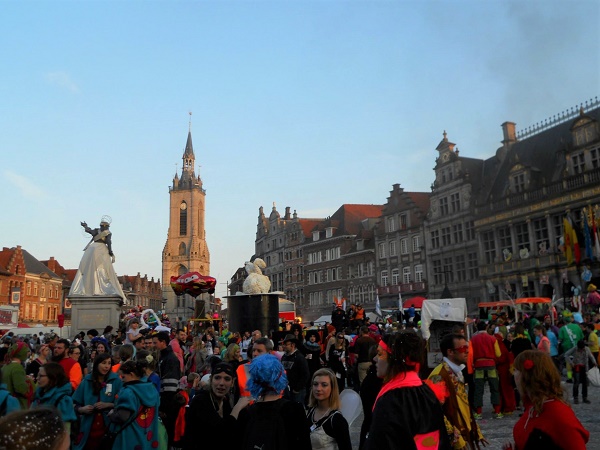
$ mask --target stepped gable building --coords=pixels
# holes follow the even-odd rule
[[[65,315],[65,319],[70,319],[71,303],[67,298],[69,292],[73,281],[77,273],[77,269],[65,269],[54,257],[50,257],[50,259],[41,261],[42,265],[43,264],[62,279],[62,293],[63,303],[62,310]]]
[[[138,271],[137,276],[130,276],[126,275],[118,277],[119,281],[126,296],[126,305],[130,307],[135,306],[144,309],[152,308],[155,312],[161,310],[162,288],[160,280],[155,282],[153,277],[149,280],[146,274],[143,278]]]
[[[184,162],[180,178],[176,172],[172,185],[169,189],[170,201],[168,233],[162,256],[162,268],[163,296],[166,300],[166,311],[176,318],[172,322],[182,323],[191,317],[195,304],[193,297],[186,294],[177,298],[170,286],[170,277],[196,271],[203,275],[210,275],[210,255],[206,240],[205,225],[205,200],[206,194],[200,176],[195,174],[195,157],[190,126],[182,158]],[[208,294],[203,294],[197,298],[202,298],[207,302],[206,307],[207,312],[215,306],[209,303],[211,298]]]
[[[63,298],[62,279],[32,255],[21,247],[17,246],[9,249],[5,247],[0,252],[0,268],[3,268],[2,272],[10,275],[0,275],[0,279],[5,277],[0,288],[0,303],[19,306],[19,321],[27,323],[39,323],[56,324]]]
[[[430,206],[425,222],[425,252],[427,260],[427,268],[428,298],[442,298],[463,297],[468,300],[470,310],[476,309],[481,297],[481,284],[479,278],[479,246],[475,231],[473,197],[480,191],[485,172],[485,161],[461,156],[455,144],[449,141],[445,130],[442,139],[436,149],[438,153],[434,169],[435,177],[430,198]]]
[[[284,260],[285,274],[284,283],[286,298],[296,303],[296,314],[302,316],[304,313],[303,309],[305,305],[304,298],[304,289],[305,283],[304,270],[305,262],[303,248],[304,244],[312,239],[312,229],[324,219],[299,219],[295,210],[289,225],[286,240],[286,248],[284,256]]]
[[[584,245],[580,236],[582,260],[569,266],[562,250],[563,220],[569,214],[576,228],[583,230],[582,209],[594,210],[600,203],[600,103],[596,99],[585,112],[583,108],[550,119],[551,127],[541,126],[517,135],[514,123],[507,122],[502,125],[504,136],[503,145],[490,160],[485,161],[485,175],[478,195],[474,196],[474,214],[476,231],[479,237],[480,251],[479,274],[483,283],[482,298],[490,300],[539,296],[551,297],[554,291],[557,298],[572,296],[570,286],[586,287],[587,283],[582,274],[587,268],[591,273],[591,283],[600,281],[599,255],[584,257]]]
[[[319,223],[312,231],[312,239],[303,246],[305,265],[305,280],[303,313],[307,320],[331,313],[333,307],[334,297],[344,297],[348,299],[350,295],[366,304],[375,302],[375,263],[374,240],[363,231],[371,231],[376,221],[381,217],[383,205],[344,204],[330,217]],[[353,274],[358,263],[363,265],[367,278],[356,277],[350,286],[349,264],[353,266]],[[365,251],[364,244],[371,245],[371,251]],[[357,245],[357,236],[361,242],[362,248]]]
[[[394,184],[383,210],[381,218],[374,229],[376,254],[377,290],[382,307],[397,309],[400,297],[404,302],[415,296],[428,296],[428,285],[426,279],[427,265],[425,247],[424,222],[430,207],[430,194],[425,192],[406,192],[398,184]],[[358,270],[352,274],[358,276],[365,271]]]

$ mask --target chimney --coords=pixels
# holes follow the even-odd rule
[[[503,135],[504,139],[503,139],[502,143],[506,146],[513,145],[516,141],[516,134],[515,130],[516,124],[512,122],[506,122],[502,123]]]
[[[284,220],[289,220],[291,218],[290,213],[290,208],[289,206],[285,208],[285,213]]]

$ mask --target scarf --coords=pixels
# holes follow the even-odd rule
[[[377,397],[373,406],[373,410],[374,410],[378,400],[382,396],[386,393],[394,389],[409,387],[417,387],[423,384],[422,380],[419,378],[418,373],[414,371],[404,372],[399,374],[387,383],[383,385]]]

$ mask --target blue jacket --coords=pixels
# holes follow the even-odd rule
[[[117,432],[121,429],[113,445],[113,450],[130,450],[134,448],[138,450],[155,450],[159,444],[159,425],[158,418],[160,398],[158,393],[152,382],[139,380],[125,383],[120,393],[114,408],[116,411],[123,409],[130,412],[130,417],[126,422],[120,425],[112,424],[111,430]]]
[[[10,394],[7,388],[6,384],[0,384],[0,411],[4,403],[6,400],[6,409],[5,414],[8,414],[12,412],[20,410],[20,404],[18,400]]]
[[[93,389],[93,385],[92,374],[86,375],[73,395],[73,401],[77,407],[91,405],[100,402],[115,403],[117,396],[122,388],[122,382],[119,376],[115,373],[109,372],[106,377],[104,384],[107,385],[102,388],[98,394],[94,394]],[[82,414],[79,433],[74,439],[72,446],[72,450],[81,450],[85,445],[93,423],[94,414]],[[110,409],[102,410],[104,418],[105,425],[108,426],[109,422],[107,415]]]
[[[55,386],[45,391],[41,386],[36,389],[32,407],[44,406],[48,406],[56,408],[63,421],[67,422],[76,421],[77,419],[74,409],[73,401],[71,395],[72,390],[71,385],[69,382],[61,386]]]

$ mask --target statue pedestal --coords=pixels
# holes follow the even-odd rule
[[[119,296],[82,296],[75,295],[68,297],[72,304],[71,317],[71,336],[81,331],[87,332],[90,329],[96,329],[101,333],[107,325],[111,325],[115,331],[118,329],[121,310],[122,298]]]
[[[250,295],[248,294],[226,296],[228,308],[229,329],[241,332],[247,331],[260,330],[263,336],[270,336],[272,331],[278,331],[279,319],[279,294],[271,293]]]

